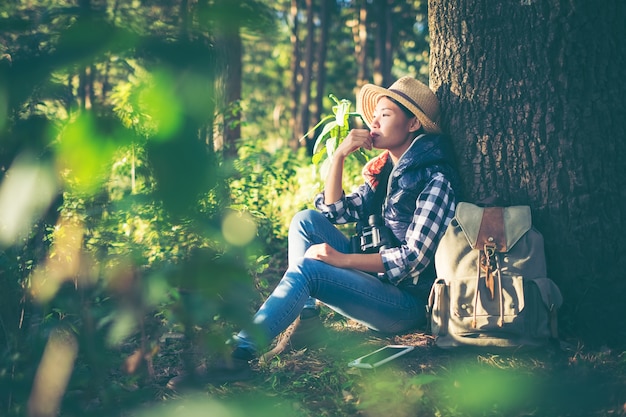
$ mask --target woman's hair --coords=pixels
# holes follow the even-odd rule
[[[386,96],[386,97],[398,106],[406,116],[409,119],[416,118],[417,116],[405,106],[401,103],[394,99],[390,97]],[[420,133],[420,134],[425,132],[423,125],[414,133]]]
[[[387,98],[398,106],[409,119],[416,117],[416,115],[405,106],[401,103],[393,98],[387,96]]]

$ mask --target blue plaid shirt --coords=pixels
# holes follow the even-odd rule
[[[434,259],[434,255],[438,244],[454,214],[456,206],[454,192],[450,182],[441,172],[435,172],[418,196],[412,220],[407,230],[404,243],[399,247],[382,250],[381,254],[385,270],[381,277],[396,285],[409,278],[413,285],[417,284],[419,274],[427,268]],[[321,212],[332,222],[336,224],[343,224],[360,220],[359,213],[364,200],[367,185],[363,185],[349,195],[344,194],[340,200],[332,204],[324,204],[324,193],[318,194],[315,199],[315,207]]]
[[[412,291],[411,287],[429,288],[435,274],[433,261],[436,248],[455,212],[457,193],[461,185],[461,181],[454,167],[454,153],[450,142],[445,135],[423,134],[413,140],[410,146],[391,169],[382,210],[385,225],[390,228],[401,244],[397,247],[380,251],[385,270],[378,277],[391,283]],[[390,163],[388,150],[368,162],[363,169],[364,183],[349,195],[342,195],[339,201],[328,205],[324,204],[324,194],[317,195],[315,206],[332,222],[339,224],[353,222],[363,225],[370,214],[377,214],[377,205],[381,203],[376,191],[379,185],[384,187],[380,180],[384,178],[386,168]],[[418,285],[420,276],[425,279]]]

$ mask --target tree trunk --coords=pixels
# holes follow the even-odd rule
[[[392,39],[394,30],[393,21],[393,14],[394,0],[387,0],[384,11],[384,39],[385,45],[382,57],[382,66],[381,70],[382,76],[382,86],[388,86],[393,83],[391,69],[393,65],[394,48]]]
[[[385,55],[385,28],[386,24],[385,11],[387,0],[374,0],[373,5],[374,10],[373,17],[374,19],[372,23],[375,29],[374,48],[373,71],[373,83],[377,85],[383,85],[383,64]]]
[[[243,49],[239,27],[234,27],[228,30],[225,39],[227,62],[227,66],[225,92],[226,103],[227,107],[224,119],[224,155],[228,157],[233,158],[237,156],[237,141],[241,136],[241,107],[240,103],[242,91],[242,57]]]
[[[319,120],[323,109],[323,102],[325,95],[326,65],[327,48],[328,44],[328,38],[331,16],[330,9],[332,6],[332,0],[322,0],[320,16],[320,36],[317,48],[316,56],[317,66],[315,108],[314,120]]]
[[[357,88],[355,95],[360,87],[368,82],[367,59],[367,32],[368,34],[367,25],[367,5],[365,1],[360,1],[356,7],[357,11],[357,23],[353,28],[353,34],[355,49],[355,53],[357,68],[357,80],[356,84]]]
[[[325,95],[326,79],[326,61],[328,41],[328,35],[331,17],[330,9],[331,9],[333,0],[322,0],[320,15],[320,37],[317,45],[316,60],[317,64],[316,79],[316,90],[314,111],[312,116],[314,123],[321,119],[323,111],[323,107]],[[310,154],[312,153],[317,133],[307,141],[307,148]]]
[[[393,21],[393,16],[394,0],[377,0],[373,2],[375,21],[374,23],[376,36],[374,42],[375,57],[374,58],[373,82],[378,85],[388,86],[393,82],[391,73],[391,69],[393,65],[393,58],[395,49],[392,40],[394,28]]]
[[[549,274],[562,289],[565,299],[561,312],[562,336],[582,337],[592,344],[624,345],[626,328],[622,323],[626,278],[620,261],[626,261],[626,245],[622,237],[626,231],[626,143],[625,139],[626,52],[621,44],[626,37],[624,18],[626,9],[622,0],[595,2],[583,0],[521,0],[497,3],[490,0],[429,1],[429,27],[431,38],[431,85],[441,100],[444,128],[453,138],[466,188],[465,201],[496,195],[509,204],[528,204],[532,207],[535,225],[545,236]]]
[[[298,125],[299,129],[297,133],[298,138],[302,137],[309,129],[310,117],[311,91],[311,84],[313,75],[315,31],[314,18],[313,0],[306,0],[306,14],[307,18],[305,52],[302,64],[302,81],[300,89],[299,112]]]
[[[301,59],[298,14],[298,9],[297,0],[292,0],[289,13],[292,24],[291,36],[290,37],[292,49],[291,64],[291,85],[290,83],[291,108],[290,129],[292,133],[292,137],[289,141],[289,145],[291,149],[295,150],[299,147],[298,139],[302,136],[297,134],[300,130],[298,124],[298,99],[300,94],[299,81],[301,76],[300,67],[300,57]]]

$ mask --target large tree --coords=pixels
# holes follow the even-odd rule
[[[622,261],[626,260],[626,245],[622,238],[626,231],[626,117],[625,101],[626,51],[622,43],[626,36],[626,4],[620,0],[597,2],[586,0],[523,0],[494,2],[490,0],[431,0],[429,4],[429,26],[431,37],[431,83],[442,103],[444,127],[454,140],[466,188],[465,198],[473,201],[494,195],[509,204],[529,204],[533,210],[534,222],[545,236],[549,275],[561,286],[566,301],[561,312],[562,336],[582,336],[590,344],[623,345],[626,333],[622,322],[626,280]]]

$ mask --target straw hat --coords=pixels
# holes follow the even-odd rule
[[[371,84],[367,84],[362,87],[357,97],[357,110],[363,117],[368,127],[371,127],[375,108],[380,98],[384,96],[392,98],[402,104],[414,114],[427,132],[436,133],[442,132],[437,124],[439,120],[439,104],[437,98],[427,85],[411,77],[406,76],[399,79],[387,89]]]

